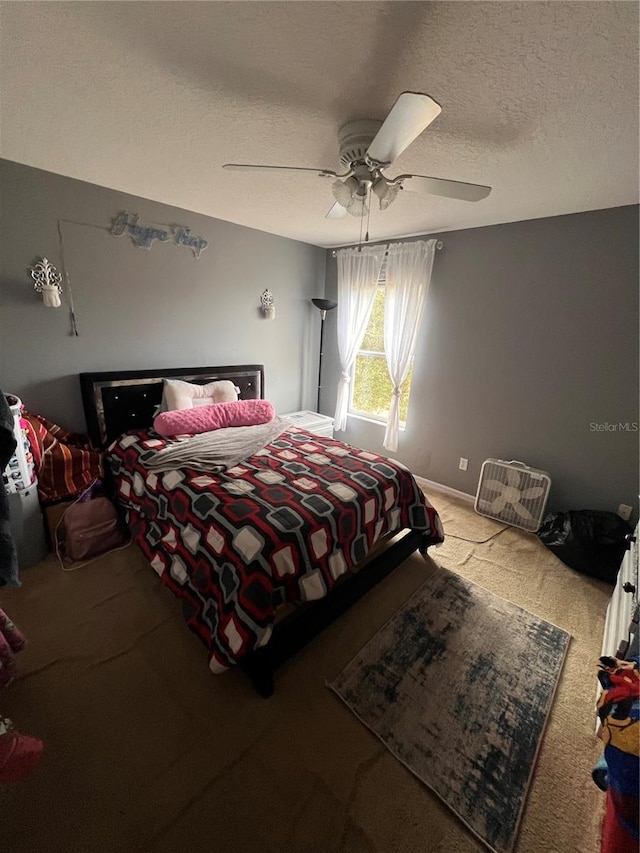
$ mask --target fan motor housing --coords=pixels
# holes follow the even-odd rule
[[[382,125],[380,120],[361,119],[345,123],[338,132],[339,152],[339,162],[347,169],[351,168],[352,164],[364,161],[365,156],[371,143]]]

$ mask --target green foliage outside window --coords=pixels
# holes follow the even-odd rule
[[[361,350],[384,353],[384,311],[385,289],[379,286],[376,291],[372,310],[366,332],[361,346]]]
[[[384,354],[384,300],[385,292],[383,287],[378,287],[372,312],[361,348],[361,352],[356,357],[351,405],[351,411],[387,420],[393,389]],[[400,400],[400,422],[406,422],[413,368],[413,364],[402,386],[402,394]]]

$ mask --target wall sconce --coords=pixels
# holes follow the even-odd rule
[[[42,260],[29,269],[34,282],[34,289],[43,296],[44,306],[56,308],[61,306],[61,302],[60,295],[62,291],[60,284],[62,276],[50,262],[46,258],[42,258]]]
[[[261,297],[261,307],[264,314],[265,318],[271,320],[275,319],[275,308],[273,295],[269,289],[265,289]]]

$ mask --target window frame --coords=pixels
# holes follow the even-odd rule
[[[353,399],[356,381],[356,365],[359,356],[374,358],[382,358],[385,362],[386,367],[386,355],[385,351],[364,350],[359,349],[356,353],[353,365],[351,369],[351,376],[347,414],[352,417],[378,424],[385,425],[388,423],[388,410],[386,416],[381,416],[357,409],[353,408]],[[378,279],[376,287],[384,292],[386,297],[386,270],[387,262],[385,256]],[[403,432],[406,428],[406,421],[401,419],[399,422],[399,429]],[[410,372],[414,364],[414,357],[412,356],[410,367]],[[410,395],[412,382],[411,381],[409,389]]]

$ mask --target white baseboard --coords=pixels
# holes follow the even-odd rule
[[[440,492],[470,504],[475,504],[475,496],[463,492],[453,488],[427,479],[416,475],[415,478],[418,483],[424,484],[425,488]]]

